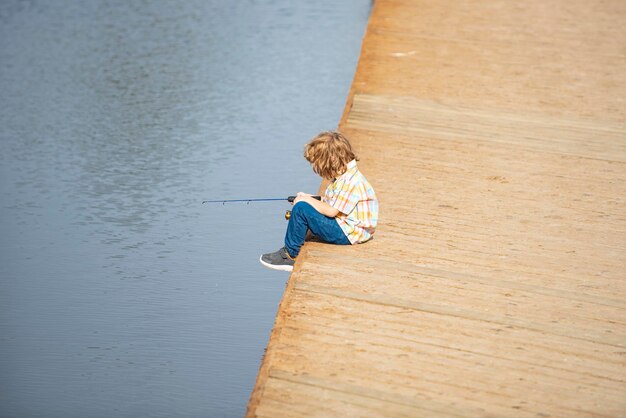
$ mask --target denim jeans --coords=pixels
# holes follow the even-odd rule
[[[301,247],[304,243],[307,232],[309,230],[323,241],[334,244],[349,245],[350,242],[337,222],[334,218],[328,217],[320,213],[309,204],[305,202],[298,202],[293,207],[289,221],[285,237],[285,246],[288,252],[292,257],[296,257],[299,253]]]

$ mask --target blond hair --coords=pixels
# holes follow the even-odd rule
[[[331,180],[336,178],[345,172],[350,161],[357,159],[347,138],[341,133],[337,131],[326,131],[319,134],[306,144],[304,148],[304,157],[311,165],[315,173],[326,179]]]

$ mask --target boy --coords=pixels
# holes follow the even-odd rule
[[[334,131],[327,131],[319,134],[305,145],[304,156],[311,165],[314,172],[330,182],[321,200],[317,200],[311,195],[299,192],[296,197],[284,240],[284,247],[273,253],[263,254],[259,260],[264,266],[278,270],[291,271],[309,230],[322,241],[333,244],[344,245],[363,243],[371,238],[374,233],[378,218],[378,203],[374,190],[358,169],[356,163],[357,159],[347,138],[341,133]]]

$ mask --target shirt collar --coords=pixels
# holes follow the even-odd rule
[[[347,178],[353,174],[357,167],[357,162],[353,158],[346,166],[346,171],[335,179],[335,181],[341,178]]]

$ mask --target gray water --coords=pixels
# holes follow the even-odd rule
[[[281,247],[286,223],[282,217],[288,203],[201,205],[202,200],[212,198],[285,197],[298,191],[315,192],[320,182],[302,156],[302,145],[319,130],[336,128],[354,72],[369,9],[369,0],[329,0],[165,1],[85,0],[33,1],[3,0],[0,4],[0,417],[230,417],[243,416],[288,274],[265,269],[257,262],[260,254]]]

